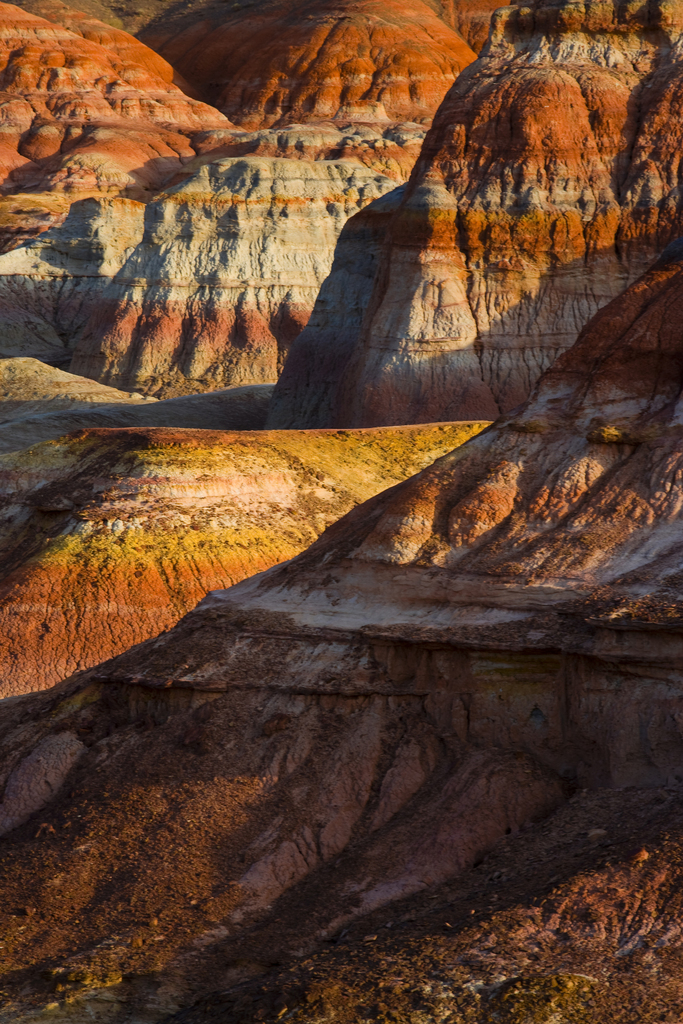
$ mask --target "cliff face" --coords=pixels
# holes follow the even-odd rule
[[[681,231],[681,203],[676,183],[679,149],[678,89],[681,12],[679,6],[633,9],[606,1],[581,10],[571,3],[540,1],[529,7],[501,9],[494,18],[491,39],[480,58],[464,71],[440,107],[399,209],[391,219],[373,282],[365,287],[364,315],[351,345],[341,308],[323,304],[297,345],[277,390],[272,425],[364,424],[410,422],[460,416],[494,417],[523,401],[540,373],[573,342],[582,324],[642,271],[648,260]],[[324,415],[297,413],[317,405],[308,392],[330,391]],[[328,375],[331,346],[349,352],[330,383]],[[300,344],[308,352],[309,372],[302,382],[296,350]]]
[[[0,189],[6,191],[110,191],[155,189],[194,154],[190,138],[199,131],[226,124],[224,117],[213,109],[188,97],[172,84],[172,69],[156,55],[133,39],[124,47],[122,31],[111,49],[83,35],[28,13],[10,4],[2,4],[0,11],[0,99],[3,129],[0,150]],[[102,25],[101,37],[108,42],[106,28]]]
[[[361,120],[430,121],[449,85],[475,56],[465,40],[422,0],[401,3],[372,0],[338,0],[292,4],[290,0],[278,0],[241,10],[207,10],[203,19],[193,12],[183,20],[160,21],[140,35],[211,102],[241,127],[254,128],[352,116]]]
[[[297,559],[207,598],[166,636],[105,666],[98,677],[106,684],[151,694],[162,686],[193,692],[231,693],[252,688],[285,709],[291,700],[376,701],[379,720],[387,722],[394,699],[424,702],[442,743],[449,735],[460,759],[477,751],[519,752],[550,773],[523,813],[551,798],[553,772],[584,787],[664,784],[678,772],[683,746],[678,722],[681,596],[679,573],[680,478],[683,292],[682,249],[678,243],[642,278],[589,322],[576,345],[556,361],[525,406],[398,487],[385,491],[340,520]],[[354,877],[368,878],[346,902],[341,880],[339,898],[345,908],[324,927],[334,929],[348,919],[457,871],[473,860],[440,859],[433,842],[403,849],[394,862],[379,838],[369,838]],[[249,920],[318,862],[305,856],[289,876],[283,869],[289,848],[284,840],[240,878],[240,912]],[[419,803],[424,825],[405,826],[411,838],[437,826],[441,802],[465,791],[470,761],[463,761],[437,784],[428,767],[430,742],[413,733],[416,778],[429,779],[439,795]],[[350,833],[340,826],[328,856],[336,856]],[[373,758],[369,735],[354,758]],[[403,805],[385,781],[387,806]],[[462,850],[477,827],[463,824]],[[509,793],[502,768],[500,794]],[[324,849],[326,824],[316,842]],[[371,812],[383,821],[381,805]]]
[[[348,217],[396,185],[393,180],[353,163],[248,157],[223,159],[204,166],[191,178],[146,207],[143,237],[93,309],[75,348],[71,369],[114,385],[163,395],[276,380],[291,342],[307,323],[319,288],[330,268],[337,236]]]
[[[308,159],[253,155],[202,162],[215,156],[199,157],[176,184],[147,205],[123,198],[90,198],[74,204],[64,225],[45,233],[24,248],[0,257],[0,353],[4,356],[34,356],[83,374],[120,388],[166,396],[276,380],[290,343],[306,324],[322,281],[329,273],[336,240],[346,220],[377,197],[394,189],[397,182],[374,169],[372,156],[350,160],[340,143],[357,137],[315,129]],[[377,163],[398,175],[401,167],[391,154],[403,154],[401,133],[376,150],[367,143],[360,153],[377,154]],[[239,148],[259,151],[262,138],[239,140]],[[213,133],[202,144],[229,146],[229,142]],[[342,148],[342,160],[315,159]],[[406,132],[406,151],[414,151],[413,132]],[[282,149],[288,155],[287,136]]]
[[[170,428],[80,429],[65,437],[0,457],[3,498],[0,502],[0,697],[48,687],[78,669],[86,668],[170,627],[212,588],[225,587],[298,553],[355,504],[404,479],[476,432],[483,424],[464,424],[343,433],[289,434],[219,430],[232,422],[254,430],[255,403],[247,388],[162,402],[144,401],[81,381],[82,402],[60,411],[65,426],[93,423],[167,423]],[[73,383],[54,373],[47,388],[44,374],[33,373],[33,387],[24,385],[31,368],[14,363],[24,382],[14,393],[33,405],[67,404],[56,389],[68,383],[70,395],[78,393]],[[41,426],[35,411],[32,420],[14,421],[15,433]],[[0,422],[0,447],[13,433]],[[5,373],[4,387],[10,389],[18,374]],[[17,417],[20,397],[14,398],[12,413]]]

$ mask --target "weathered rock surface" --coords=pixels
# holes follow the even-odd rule
[[[415,476],[353,509],[299,557],[207,598],[170,631],[42,695],[17,698],[5,718],[5,770],[12,770],[51,732],[70,730],[94,743],[71,784],[78,800],[54,801],[44,813],[56,836],[27,857],[34,823],[7,834],[13,886],[31,881],[31,898],[47,909],[42,893],[66,843],[59,833],[86,807],[98,808],[77,831],[78,842],[100,844],[104,820],[130,818],[119,852],[107,842],[89,860],[90,877],[118,877],[111,903],[95,901],[119,951],[99,955],[99,925],[72,962],[129,975],[137,947],[139,970],[154,963],[169,1013],[205,986],[233,990],[202,1002],[178,1021],[273,1019],[298,1007],[301,1020],[355,1020],[377,993],[378,961],[342,948],[325,965],[323,952],[264,983],[265,961],[308,955],[329,939],[366,937],[387,956],[413,958],[425,1015],[451,997],[465,1021],[545,1021],[618,1021],[663,1019],[683,984],[678,842],[683,826],[677,794],[682,777],[680,626],[683,616],[680,571],[683,243],[676,244],[621,297],[606,306],[540,380],[528,402]],[[191,815],[197,899],[209,917],[192,934],[176,891],[188,900],[187,822]],[[152,953],[157,923],[135,935],[135,914],[149,916],[163,876],[169,893],[163,953]],[[409,1022],[415,1013],[415,985],[406,988],[402,970],[378,1012]],[[158,819],[166,829],[146,873],[137,874],[122,849],[141,849]],[[32,929],[31,956],[53,957],[61,946]],[[582,791],[552,822],[532,824],[562,804],[571,790]],[[471,870],[499,842],[489,878]],[[180,750],[194,758],[178,799]],[[77,893],[77,874],[63,881],[65,900]],[[442,898],[439,916],[425,908],[425,897]],[[135,811],[142,793],[149,811],[143,823]],[[378,929],[397,926],[389,948]],[[100,739],[111,720],[121,738]],[[17,967],[26,960],[15,937]]]
[[[124,61],[138,64],[152,72],[162,80],[179,86],[182,91],[196,99],[200,99],[174,68],[158,54],[132,35],[108,21],[103,21],[85,9],[88,6],[77,9],[70,7],[61,0],[29,0],[18,6],[36,16],[55,23],[68,30],[115,53]]]
[[[397,182],[356,160],[306,160],[252,155],[206,162],[146,206],[128,198],[92,197],[74,204],[64,225],[46,233],[19,250],[0,256],[0,355],[33,356],[125,390],[141,391],[164,397],[238,385],[275,382],[291,342],[307,322],[320,285],[330,270],[336,239],[348,217],[394,187]]]
[[[583,323],[638,275],[661,248],[681,233],[681,202],[677,182],[679,123],[676,104],[681,67],[678,57],[683,19],[681,6],[636,8],[607,0],[583,9],[565,0],[537,0],[531,7],[508,7],[495,14],[490,41],[478,60],[462,73],[439,110],[403,198],[378,245],[381,255],[359,284],[355,332],[349,335],[346,305],[336,299],[344,290],[331,280],[309,327],[301,336],[277,388],[272,427],[373,425],[459,417],[494,417],[523,401],[541,372],[574,341]]]
[[[90,401],[56,412],[0,422],[0,449],[34,441],[31,449],[0,457],[0,696],[48,687],[75,670],[87,667],[171,626],[213,588],[226,586],[298,553],[355,504],[409,476],[479,430],[483,424],[460,424],[354,432],[278,433],[226,432],[228,426],[263,426],[266,401],[255,407],[253,387],[160,402],[111,397],[107,405],[96,404],[103,387],[94,385]],[[215,429],[84,429],[54,441],[34,444],[45,422],[54,427],[153,423]]]
[[[190,141],[195,133],[227,124],[218,111],[188,97],[172,83],[172,70],[155,54],[133,39],[124,46],[125,33],[102,28],[102,39],[112,43],[111,49],[82,35],[28,13],[11,4],[1,4],[0,13],[0,109],[2,116],[2,139],[0,147],[0,188],[4,191],[133,191],[142,194],[156,188],[195,154]]]
[[[241,9],[207,8],[202,19],[195,10],[180,18],[162,19],[141,33],[141,38],[170,62],[211,103],[236,123],[248,129],[350,116],[366,121],[430,121],[450,84],[476,56],[462,37],[423,0],[398,3],[373,0],[336,0],[293,4],[290,0],[273,0]]]

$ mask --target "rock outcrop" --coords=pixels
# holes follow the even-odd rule
[[[92,197],[73,204],[66,222],[22,248],[0,257],[0,356],[33,356],[116,387],[165,397],[225,387],[276,381],[290,344],[307,322],[320,285],[329,272],[337,236],[348,218],[376,198],[395,188],[397,182],[358,160],[308,160],[250,155],[203,162],[176,185],[146,205],[131,199]]]
[[[293,4],[290,0],[272,0],[247,9],[207,9],[203,18],[194,11],[175,19],[164,18],[142,32],[140,37],[170,62],[212,104],[225,113],[234,123],[249,129],[351,116],[362,121],[430,121],[450,84],[476,56],[464,40],[423,0],[398,3],[373,0],[339,0]]]
[[[0,188],[4,191],[131,191],[141,194],[157,188],[195,154],[190,141],[197,132],[226,125],[226,119],[217,111],[187,96],[172,83],[173,72],[163,60],[134,40],[123,46],[124,32],[110,33],[111,49],[89,38],[9,4],[0,5],[0,109],[2,120],[2,142],[0,146]]]
[[[23,10],[56,24],[83,38],[102,46],[126,62],[140,65],[167,83],[178,85],[182,91],[196,99],[200,99],[172,66],[158,54],[139,40],[133,35],[108,21],[103,21],[84,8],[78,9],[72,8],[60,0],[30,0],[19,5]],[[92,6],[86,0],[86,7]]]
[[[9,927],[12,1004],[19,1021],[49,1001],[90,1016],[103,988],[113,1020],[130,1019],[132,1005],[167,1015],[211,989],[179,1022],[276,1020],[289,1011],[303,1021],[367,1019],[369,998],[383,1000],[377,1012],[407,1024],[418,1013],[441,1019],[445,1002],[473,1024],[502,1020],[661,1020],[676,1002],[682,963],[679,787],[683,778],[680,665],[683,606],[680,571],[683,243],[677,243],[624,294],[603,308],[539,381],[527,403],[414,476],[353,509],[298,557],[207,598],[170,631],[41,695],[14,697],[0,721],[3,776],[39,778],[39,752],[68,732],[86,746],[58,791],[28,821],[5,833],[3,892],[21,891],[31,910],[23,931]],[[20,987],[27,959],[51,966],[55,994]],[[133,984],[154,971],[156,989]],[[67,860],[76,843],[83,858]]]
[[[248,388],[159,402],[112,395],[104,406],[96,384],[86,401],[52,414],[44,412],[0,424],[0,448],[33,440],[31,449],[0,456],[0,637],[0,697],[50,686],[75,670],[88,667],[170,627],[212,588],[227,586],[302,551],[332,522],[362,500],[406,478],[482,428],[482,423],[350,432],[285,433],[241,433],[225,429],[241,417],[244,428],[263,424],[266,403],[260,402],[260,424],[252,422],[259,411]],[[52,442],[34,443],[46,422],[54,427],[165,423],[174,428],[82,429]],[[67,403],[57,395],[41,405]]]
[[[681,6],[636,8],[607,0],[583,9],[565,0],[538,0],[529,7],[510,6],[495,13],[489,42],[479,59],[463,72],[438,111],[402,201],[376,245],[381,255],[356,281],[356,329],[349,334],[347,309],[333,274],[323,291],[311,325],[297,342],[277,390],[271,426],[368,425],[466,417],[493,417],[523,402],[541,372],[574,341],[583,323],[638,275],[661,248],[681,233],[681,202],[677,182],[679,123],[676,102],[681,71],[678,56],[683,18]],[[341,253],[339,271],[346,273]]]

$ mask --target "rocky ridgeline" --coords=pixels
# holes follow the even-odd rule
[[[90,19],[90,31],[77,32],[26,12],[10,4],[0,5],[0,109],[2,120],[2,144],[0,148],[0,189],[7,192],[136,190],[143,193],[157,187],[196,154],[190,141],[196,132],[227,124],[221,113],[185,95],[173,82],[173,69],[157,55],[125,33],[101,24],[99,31],[101,41],[93,41],[93,29],[98,23]]]
[[[177,183],[146,204],[127,198],[89,198],[74,204],[64,224],[0,258],[0,355],[33,356],[117,387],[165,397],[232,386],[276,381],[291,343],[307,323],[321,283],[329,273],[337,239],[348,218],[397,186],[415,160],[423,134],[418,125],[397,125],[377,129],[347,125],[347,132],[331,126],[296,127],[278,132],[236,133],[220,131],[205,133],[197,144],[201,153],[185,167]]]
[[[333,272],[323,288],[310,324],[298,339],[275,394],[272,426],[366,425],[470,417],[492,418],[524,400],[541,372],[572,344],[585,321],[639,275],[661,248],[681,233],[681,200],[678,189],[679,131],[676,103],[680,76],[681,8],[676,4],[635,8],[609,0],[588,6],[556,0],[541,0],[524,8],[514,5],[496,12],[489,41],[478,60],[463,71],[439,109],[403,198],[391,216],[374,217],[374,257],[351,269],[342,238]],[[359,216],[368,225],[371,209]]]

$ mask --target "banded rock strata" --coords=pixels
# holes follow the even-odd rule
[[[203,19],[195,10],[181,17],[160,19],[141,33],[141,38],[170,62],[210,102],[241,127],[251,129],[350,116],[362,121],[430,121],[450,84],[476,56],[464,40],[423,0],[398,3],[373,0],[294,3],[289,0],[273,0],[243,9],[206,9]]]
[[[223,115],[204,104],[190,98],[172,83],[173,70],[158,56],[133,39],[124,47],[125,32],[118,32],[118,42],[110,48],[10,4],[0,6],[0,109],[2,117],[2,144],[0,148],[0,188],[4,191],[111,191],[155,189],[195,153],[190,142],[196,132],[227,125]],[[111,42],[103,25],[103,40]]]
[[[0,697],[48,687],[76,670],[88,667],[174,625],[211,588],[227,586],[298,553],[355,504],[405,478],[483,427],[481,423],[352,432],[280,433],[225,430],[231,425],[262,426],[265,409],[255,403],[251,387],[159,402],[110,397],[107,406],[96,393],[90,409],[72,408],[52,416],[67,430],[70,423],[92,427],[0,457],[2,492],[0,519]],[[40,427],[43,416],[0,424],[0,446]],[[98,429],[98,423],[138,425],[125,429]],[[166,424],[169,429],[141,425]]]
[[[655,984],[654,1006],[680,989],[682,941],[671,910],[680,900],[680,860],[673,851],[683,823],[671,797],[683,778],[683,736],[680,729],[681,597],[680,567],[683,245],[672,246],[638,282],[597,314],[573,347],[559,357],[524,405],[416,475],[352,510],[298,557],[207,598],[172,630],[40,695],[17,697],[5,719],[5,772],[30,773],[39,745],[66,733],[85,737],[77,767],[52,804],[42,804],[40,818],[56,837],[26,857],[37,820],[14,825],[5,838],[10,876],[48,913],[42,892],[67,842],[58,836],[69,819],[80,841],[96,845],[87,871],[113,881],[100,898],[63,879],[63,898],[93,924],[71,959],[96,980],[156,966],[161,992],[181,1005],[205,984],[228,989],[250,975],[258,977],[259,1018],[273,1021],[283,1008],[265,996],[264,966],[250,962],[257,949],[303,954],[355,927],[379,941],[379,924],[410,923],[410,909],[463,877],[491,850],[523,830],[567,854],[567,828],[534,825],[582,789],[572,829],[599,807],[620,842],[622,864],[599,862],[572,832],[571,848],[586,867],[558,892],[522,909],[514,893],[500,925],[511,946],[495,953],[493,935],[467,928],[473,900],[446,900],[449,926],[460,934],[449,969],[474,971],[479,998],[464,1001],[465,1021],[487,1024],[501,990],[481,981],[509,963],[532,984],[538,962],[566,973],[584,957],[617,986],[635,962]],[[253,1011],[253,988],[245,984],[187,1013],[184,1019],[243,1021]],[[146,913],[164,880],[169,946],[153,954],[156,924],[136,934],[132,902]],[[283,979],[280,991],[311,1021],[317,1012],[349,1021],[335,992],[297,996]],[[166,821],[164,855],[134,871],[148,829],[135,810],[142,794],[152,822]],[[205,903],[193,932],[185,909],[188,855]],[[31,955],[66,957],[59,978],[70,970],[62,943],[31,928]],[[594,1008],[558,981],[570,1020]],[[113,848],[98,838],[114,813],[125,829]],[[541,1020],[557,1019],[558,1005],[508,1001],[500,1009],[547,1007]],[[98,953],[101,922],[118,935],[112,953]],[[190,806],[197,816],[191,845],[182,822]],[[215,965],[203,980],[190,949]],[[15,936],[15,965],[24,964],[23,937]],[[19,815],[8,780],[8,814]],[[649,959],[622,962],[640,947]],[[610,798],[598,790],[637,787]],[[650,837],[646,848],[628,846],[644,834]],[[538,873],[539,852],[523,870]],[[183,772],[182,798],[171,803]]]
[[[661,248],[681,233],[681,201],[678,188],[681,8],[678,4],[636,8],[606,0],[586,7],[564,0],[537,0],[533,5],[500,9],[494,17],[490,41],[477,61],[464,70],[439,109],[400,206],[375,237],[376,258],[355,274],[352,324],[335,275],[347,273],[343,246],[310,325],[297,342],[276,392],[271,426],[367,425],[474,416],[491,419],[523,402],[541,372],[574,341],[583,323],[638,275]]]
[[[681,598],[679,585],[680,449],[679,399],[683,386],[681,349],[682,247],[678,242],[630,290],[607,306],[587,325],[577,343],[545,373],[527,404],[403,484],[386,491],[342,518],[297,559],[207,598],[166,636],[105,666],[100,677],[114,687],[135,686],[135,693],[157,692],[161,680],[183,692],[229,694],[253,689],[272,708],[316,694],[338,702],[375,701],[383,716],[399,697],[424,706],[438,734],[461,766],[438,791],[442,800],[469,770],[467,758],[515,750],[547,772],[585,787],[668,784],[683,764],[683,737],[678,726]],[[338,895],[348,910],[327,924],[331,930],[347,918],[453,874],[455,862],[411,846],[390,859],[380,840],[369,840],[367,851],[355,865],[356,877],[369,879],[353,889],[353,899]],[[284,842],[239,881],[244,915],[259,914],[280,890],[289,846]]]
[[[125,390],[141,391],[163,397],[224,387],[276,381],[289,346],[307,321],[320,285],[329,272],[336,240],[345,220],[374,199],[395,188],[397,182],[355,159],[309,160],[251,155],[205,162],[205,155],[173,186],[146,205],[130,199],[92,197],[74,204],[63,226],[47,232],[23,248],[0,257],[0,355],[32,356]],[[332,133],[334,145],[345,137]]]

